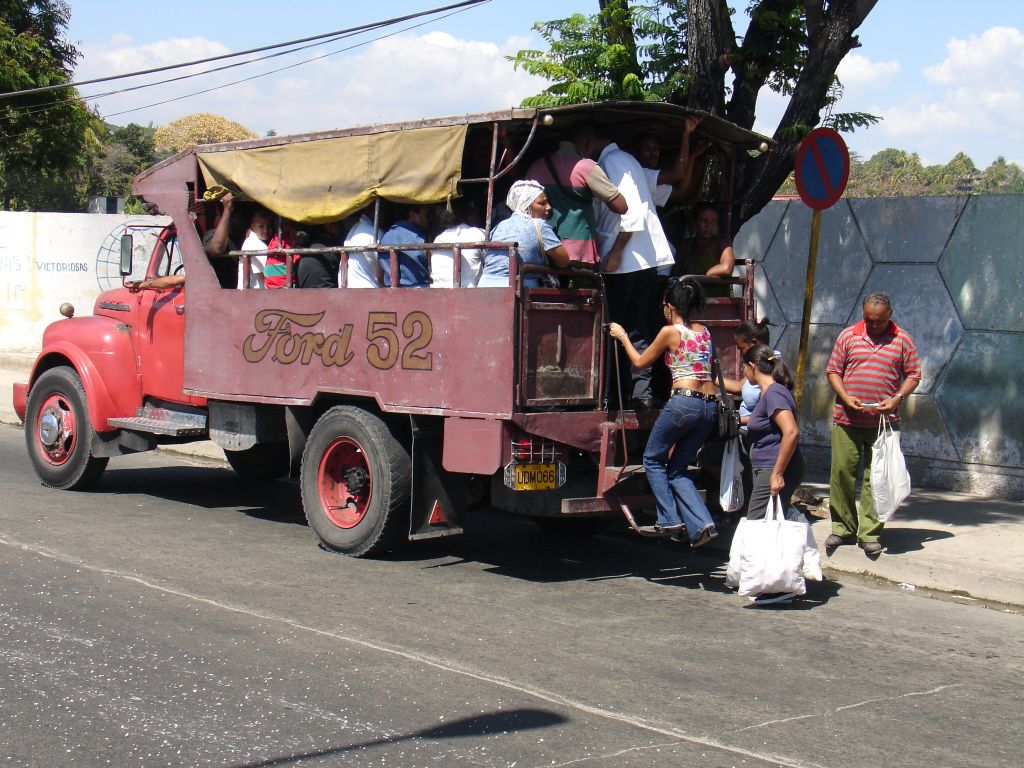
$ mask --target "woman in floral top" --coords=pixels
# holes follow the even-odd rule
[[[692,316],[704,308],[705,295],[700,284],[690,277],[671,282],[663,300],[664,317],[667,322],[644,353],[638,354],[621,325],[612,322],[609,327],[610,335],[621,342],[632,364],[638,368],[649,367],[662,353],[672,375],[672,395],[662,410],[649,437],[643,461],[649,483],[657,503],[657,524],[641,527],[641,532],[650,535],[672,535],[687,530],[692,547],[702,546],[717,535],[712,519],[687,471],[697,452],[712,430],[717,417],[715,390],[711,378],[712,347],[710,333],[704,325],[691,320]]]

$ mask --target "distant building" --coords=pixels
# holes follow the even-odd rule
[[[105,196],[95,196],[90,199],[87,210],[88,213],[111,214],[124,214],[125,197]]]

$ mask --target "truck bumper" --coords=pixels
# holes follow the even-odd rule
[[[27,409],[27,400],[28,382],[17,382],[13,384],[13,406],[16,413],[20,420],[24,423]]]

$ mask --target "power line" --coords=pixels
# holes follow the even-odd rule
[[[249,77],[153,103],[142,106],[105,115],[105,118],[118,116],[186,99],[193,96],[205,94],[288,70],[299,66],[358,48],[434,22],[433,20],[411,25],[399,30],[348,46],[344,48],[329,52],[298,62]],[[467,9],[461,8],[438,18],[443,19],[462,12]],[[482,0],[486,3],[491,0]]]
[[[166,71],[222,60],[328,38],[336,37],[400,23],[424,16],[465,8],[483,3],[491,0],[463,0],[457,3],[386,20],[307,37],[246,50],[192,61],[128,73],[81,81],[21,90],[12,92],[0,93],[0,100],[13,97],[77,87]]]
[[[370,44],[450,17],[466,11],[472,5],[491,0],[474,0],[474,3],[461,3],[434,10],[435,14],[448,9],[454,9],[438,18],[425,21],[349,46],[282,67],[227,83],[156,102],[102,116],[105,119],[135,112],[219,90],[267,76]],[[198,73],[188,76],[161,81],[91,96],[77,97],[83,104],[87,101],[152,86],[231,68],[241,64],[257,62],[327,43],[357,34],[353,33],[336,33],[336,37],[315,44],[292,49],[288,51]],[[33,132],[40,134],[58,130],[64,126],[55,125],[48,128],[30,129],[18,134],[3,136],[7,140],[12,140]],[[60,102],[52,102],[48,105],[38,106],[28,113],[51,110]],[[369,27],[381,27],[393,25],[395,22],[389,20],[375,25],[363,25]],[[405,18],[413,18],[425,15],[420,13]]]

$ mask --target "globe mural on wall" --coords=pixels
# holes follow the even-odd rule
[[[129,279],[143,279],[157,235],[164,225],[153,223],[152,218],[140,217],[117,225],[108,233],[99,246],[96,258],[96,276],[98,287],[102,292],[121,286],[120,263],[120,242],[124,234],[131,234],[133,238],[133,270]],[[176,239],[171,243],[172,255],[172,270],[177,268],[182,262]]]

